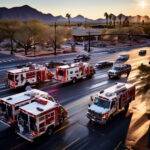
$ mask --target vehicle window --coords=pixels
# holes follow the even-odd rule
[[[106,109],[108,109],[110,106],[110,102],[109,101],[98,98],[95,98],[94,103],[96,105],[100,107],[102,107]]]
[[[45,116],[43,116],[39,118],[39,122],[43,121],[45,118]]]
[[[58,73],[59,76],[64,76],[64,72],[65,74],[64,70],[59,69],[57,73]]]
[[[73,71],[70,71],[70,74],[73,74]]]
[[[6,105],[4,104],[0,104],[0,111],[5,112],[6,110]]]
[[[9,73],[8,75],[8,79],[14,81],[14,75]]]

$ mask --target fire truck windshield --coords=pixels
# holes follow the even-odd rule
[[[100,98],[96,97],[94,101],[94,104],[105,109],[109,109],[110,107],[110,102],[106,100],[104,100]]]

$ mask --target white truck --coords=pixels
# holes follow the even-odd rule
[[[50,135],[54,132],[55,128],[62,124],[67,118],[67,111],[59,104],[53,101],[48,100],[45,98],[39,97],[33,102],[29,104],[23,106],[19,108],[18,121],[18,127],[17,134],[29,141],[32,142],[38,137],[39,137],[44,134]]]
[[[52,79],[53,75],[52,72],[51,72],[47,69],[48,68],[42,65],[33,64],[28,67],[23,67],[19,69],[12,69],[7,71],[8,75],[8,84],[9,88],[14,89],[21,87],[25,87],[29,85],[35,84],[48,81]]]
[[[13,95],[1,98],[0,99],[0,122],[1,122],[7,125],[8,126],[13,126],[13,128],[16,124],[17,120],[17,115],[19,110],[19,106],[20,107],[24,105],[28,104],[34,101],[38,97],[43,97],[48,99],[52,101],[54,101],[54,99],[46,92],[35,89],[31,89],[33,90],[28,91]]]
[[[90,105],[89,106],[87,114],[87,116],[90,120],[91,121],[96,122],[102,124],[106,124],[109,119],[114,116],[120,112],[124,110],[126,113],[128,110],[128,108],[131,101],[135,99],[135,86],[131,84],[127,83],[115,83],[117,84],[104,90],[99,92],[99,93],[94,96],[91,97],[92,101],[92,104]]]
[[[56,69],[56,73],[55,77],[56,79],[57,80],[63,83],[70,82],[71,82],[75,83],[77,80],[86,78],[90,78],[94,75],[95,71],[93,67],[88,63],[84,62],[78,62],[80,63],[75,63],[68,65],[58,66]]]

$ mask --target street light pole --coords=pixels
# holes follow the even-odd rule
[[[91,43],[90,36],[91,38],[90,34],[91,35],[89,30],[89,34],[88,38],[89,36],[88,45],[89,45],[88,47],[88,51],[89,53],[91,51],[90,46],[91,48],[90,41]]]
[[[57,55],[57,42],[56,31],[57,25],[55,21],[54,28],[54,55]]]

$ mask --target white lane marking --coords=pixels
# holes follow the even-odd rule
[[[107,84],[108,84],[108,80],[101,82],[94,85],[93,85],[89,88],[90,90],[104,85]]]
[[[99,75],[95,77],[93,78],[95,79],[101,79],[109,76],[106,74],[101,74],[103,75]]]

